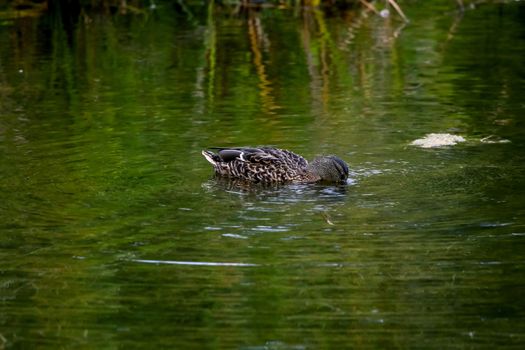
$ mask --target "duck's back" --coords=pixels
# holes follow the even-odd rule
[[[221,175],[242,179],[254,182],[266,182],[264,183],[304,182],[308,180],[307,171],[308,162],[301,156],[287,150],[269,147],[258,147],[256,148],[244,147],[238,148],[214,148],[219,152],[215,153],[208,151],[202,152],[205,157],[214,167],[216,172]]]

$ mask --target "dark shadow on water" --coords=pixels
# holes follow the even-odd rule
[[[296,227],[298,222],[318,223],[323,221],[329,226],[335,225],[332,218],[337,216],[340,209],[345,207],[349,200],[350,187],[346,185],[323,184],[319,183],[311,184],[257,184],[239,180],[220,177],[214,177],[202,184],[202,187],[210,197],[210,201],[216,203],[222,207],[236,208],[237,216],[235,221],[241,220],[244,234],[246,227],[251,227],[250,232],[286,232]],[[210,202],[210,207],[215,206]]]

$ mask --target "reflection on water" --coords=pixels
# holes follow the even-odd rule
[[[385,21],[360,5],[339,11],[309,8],[242,8],[226,4],[155,1],[155,8],[114,5],[101,9],[81,4],[76,16],[51,6],[0,12],[0,318],[0,348],[137,348],[149,347],[231,349],[423,348],[472,347],[520,348],[525,344],[524,264],[525,238],[524,72],[524,7],[522,2],[467,3],[463,13],[450,1],[403,3],[408,25],[393,15]],[[309,159],[318,154],[339,154],[350,166],[350,180],[344,187],[323,184],[264,186],[211,177],[211,169],[199,151],[213,145],[245,145],[270,144],[295,150]],[[414,140],[436,133],[460,135],[468,141],[451,146],[423,149],[408,145]]]
[[[212,179],[202,184],[202,187],[210,192],[215,191],[223,192],[223,191],[241,196],[245,196],[249,195],[258,201],[264,203],[274,203],[283,204],[289,202],[312,202],[339,201],[344,200],[347,190],[348,184],[340,185],[312,184],[287,184],[283,185],[270,183],[266,184],[262,183],[254,183],[238,179],[217,176]]]
[[[255,184],[240,180],[222,177],[216,177],[202,184],[205,190],[217,201],[224,200],[226,194],[229,200],[233,199],[241,205],[236,210],[236,221],[243,225],[232,225],[226,229],[230,232],[222,233],[223,237],[245,239],[254,234],[265,233],[283,233],[292,232],[291,236],[283,236],[282,239],[292,239],[297,236],[294,232],[298,227],[300,220],[294,219],[298,216],[309,215],[309,221],[317,221],[324,220],[327,225],[334,225],[331,219],[331,212],[335,212],[338,207],[343,207],[347,199],[348,185],[296,184],[281,185],[273,184]],[[207,231],[223,231],[225,227],[220,225],[204,227]],[[275,218],[280,213],[283,218]]]

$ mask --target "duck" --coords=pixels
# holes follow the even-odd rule
[[[315,157],[310,163],[303,157],[289,150],[266,146],[258,147],[236,147],[230,148],[212,147],[202,151],[202,155],[214,168],[216,175],[258,183],[272,184],[279,183],[311,183],[320,182],[345,183],[349,174],[349,167],[343,160],[333,155]]]

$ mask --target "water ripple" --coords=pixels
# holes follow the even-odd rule
[[[189,261],[182,261],[162,260],[158,260],[136,259],[130,260],[137,263],[156,264],[178,265],[195,266],[216,266],[223,267],[221,266],[238,267],[254,267],[260,265],[247,263],[223,262],[211,262]]]

